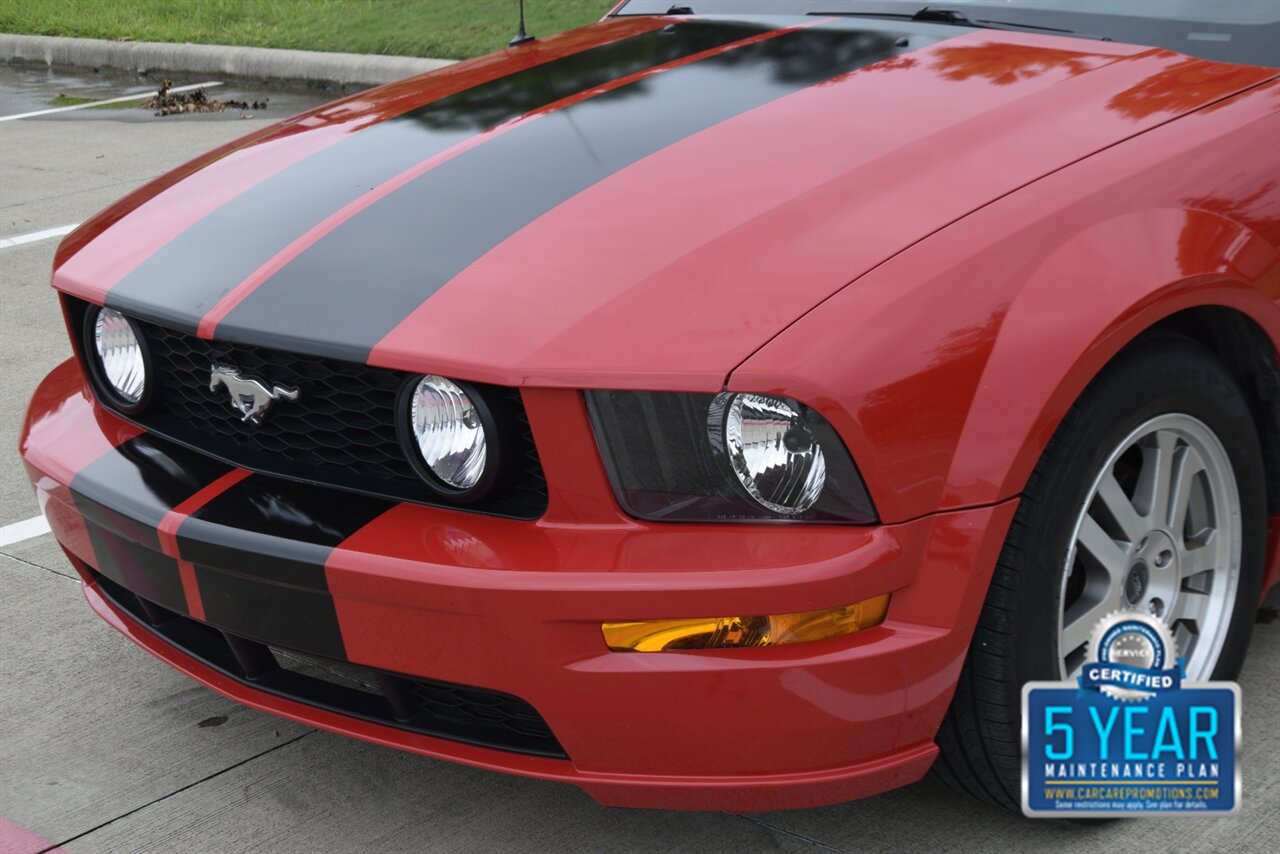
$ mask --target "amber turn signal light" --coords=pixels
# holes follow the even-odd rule
[[[848,635],[881,624],[885,618],[890,596],[886,594],[841,607],[779,615],[658,620],[603,623],[602,628],[605,640],[610,650],[648,652],[719,649],[773,646],[806,642]]]

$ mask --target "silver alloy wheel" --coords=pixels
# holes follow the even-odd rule
[[[1190,680],[1209,678],[1224,646],[1239,583],[1242,534],[1240,500],[1235,474],[1223,444],[1208,426],[1192,416],[1176,413],[1158,416],[1138,427],[1115,448],[1098,474],[1076,521],[1063,573],[1058,622],[1058,654],[1062,678],[1074,678],[1083,663],[1086,643],[1095,624],[1111,611],[1129,608],[1155,613],[1171,625]]]

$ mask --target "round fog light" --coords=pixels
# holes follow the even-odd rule
[[[98,310],[92,322],[93,343],[97,358],[98,372],[107,389],[126,410],[140,407],[147,389],[147,361],[140,334],[129,319],[119,312],[107,307]]]
[[[465,492],[475,489],[485,474],[488,445],[484,423],[477,405],[459,385],[444,377],[429,375],[421,378],[413,389],[409,406],[409,427],[413,445],[427,469],[441,482],[453,491]]]
[[[738,481],[752,499],[770,511],[787,516],[797,515],[811,509],[822,494],[826,479],[826,464],[821,446],[808,425],[799,406],[785,399],[757,394],[722,394],[712,404],[712,421],[723,425],[725,451]]]

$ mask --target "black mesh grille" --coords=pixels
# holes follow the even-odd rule
[[[510,738],[546,740],[554,738],[545,721],[530,705],[516,697],[442,682],[414,680],[410,684],[411,707],[421,709],[433,720],[458,726],[496,728],[510,732]]]
[[[530,704],[512,695],[451,683],[397,676],[344,662],[339,662],[276,647],[268,647],[279,668],[337,686],[388,699],[391,708],[398,709],[401,721],[426,731],[477,735],[485,734],[484,743],[508,746],[515,744],[543,748],[548,755],[561,752],[548,725]]]
[[[543,718],[529,703],[512,695],[486,689],[412,677],[274,647],[234,635],[155,605],[94,571],[93,575],[102,593],[141,624],[172,645],[225,674],[256,689],[335,712],[410,731],[501,750],[562,759],[567,755]]]
[[[210,341],[145,322],[138,322],[151,353],[153,397],[146,409],[131,419],[151,431],[241,467],[309,482],[441,506],[455,506],[423,482],[408,462],[397,432],[397,400],[412,374],[264,348]],[[503,464],[508,470],[490,494],[463,509],[518,518],[535,518],[545,511],[547,498],[545,482],[519,392],[515,389],[474,384],[489,406],[511,414]],[[224,363],[265,382],[298,388],[300,399],[274,406],[260,424],[246,424],[231,406],[225,389],[209,390],[211,364]]]

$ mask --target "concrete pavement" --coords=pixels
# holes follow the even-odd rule
[[[976,804],[929,781],[869,800],[826,809],[747,816],[603,809],[572,787],[510,777],[438,762],[318,732],[237,706],[153,660],[94,617],[82,600],[79,585],[49,534],[0,549],[0,815],[39,838],[73,852],[156,851],[208,852],[485,851],[1045,851],[1270,851],[1280,833],[1280,620],[1259,625],[1244,677],[1245,808],[1237,817],[1187,820],[1157,819],[1086,825],[1027,820]],[[138,124],[83,111],[75,121],[31,119],[0,124],[0,239],[82,221],[99,208],[168,168],[263,124],[263,120],[188,121],[186,116]],[[38,513],[14,450],[23,409],[40,376],[71,353],[47,276],[56,239],[0,251],[0,526]]]

